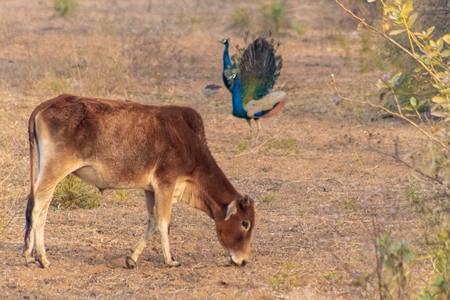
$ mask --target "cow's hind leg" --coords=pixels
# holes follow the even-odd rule
[[[135,246],[132,254],[126,258],[126,264],[128,268],[136,268],[136,263],[139,257],[146,245],[148,241],[155,232],[157,228],[157,223],[154,212],[155,202],[155,193],[151,191],[144,191],[144,195],[148,214],[148,218],[147,229],[141,237],[139,241]]]
[[[42,267],[46,268],[50,266],[50,263],[46,257],[44,241],[44,230],[48,209],[52,198],[53,192],[57,184],[62,178],[50,178],[52,177],[43,178],[39,175],[35,188],[33,204],[29,199],[27,206],[27,223],[24,254],[26,263],[32,262],[31,252],[33,245],[33,237],[29,238],[29,242],[26,241],[28,235],[34,235],[34,246],[36,259]]]
[[[25,261],[27,265],[30,263],[34,262],[34,258],[32,254],[32,251],[34,246],[34,242],[35,238],[34,231],[32,231],[32,214],[34,207],[34,193],[32,192],[28,195],[27,202],[25,218],[26,220],[25,228],[24,243],[23,256],[25,257]]]

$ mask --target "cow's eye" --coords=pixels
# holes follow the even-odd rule
[[[242,226],[246,229],[250,228],[249,227],[249,222],[245,221],[242,221]]]

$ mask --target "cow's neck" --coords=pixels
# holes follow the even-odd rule
[[[198,170],[193,177],[194,180],[186,182],[181,199],[186,202],[191,206],[203,211],[209,215],[213,219],[224,217],[224,213],[226,213],[225,207],[234,200],[239,199],[239,194],[219,168],[217,168],[215,172],[208,172],[209,170]]]

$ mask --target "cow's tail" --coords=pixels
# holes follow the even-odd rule
[[[36,155],[38,150],[39,152],[39,147],[35,127],[35,119],[36,115],[32,114],[29,120],[28,127],[29,138],[30,152],[30,192],[27,198],[27,203],[25,215],[25,221],[26,219],[25,228],[25,233],[24,238],[25,246],[26,248],[30,241],[30,233],[32,225],[32,213],[35,203],[34,187],[35,183],[36,161]]]

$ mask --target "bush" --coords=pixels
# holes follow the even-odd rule
[[[98,190],[92,186],[88,185],[78,178],[72,175],[69,175],[60,182],[57,186],[55,190],[51,204],[51,207],[55,209],[76,209],[81,208],[88,209],[92,209],[97,207],[100,199],[100,194]]]
[[[53,7],[57,14],[61,17],[65,17],[73,13],[79,6],[79,5],[77,0],[54,0],[54,4]]]
[[[272,0],[267,3],[261,3],[259,10],[253,10],[241,5],[235,9],[231,16],[231,23],[228,29],[236,30],[239,33],[251,31],[257,31],[264,35],[270,32],[276,35],[280,35],[294,33],[300,35],[306,32],[306,27],[298,21],[293,21],[293,12],[290,8],[287,0]],[[260,16],[255,20],[252,16]]]
[[[271,31],[271,30],[275,33],[279,33],[281,29],[287,29],[291,28],[291,15],[290,11],[287,6],[287,0],[282,0],[279,2],[274,0],[267,4],[261,4],[261,19],[263,26],[263,32]]]
[[[450,34],[444,34],[449,30],[448,5],[441,1],[420,1],[416,11],[412,0],[394,0],[390,6],[383,1],[379,1],[383,10],[383,15],[379,23],[370,24],[342,5],[339,1],[335,0],[341,7],[352,15],[372,35],[381,42],[375,44],[375,51],[393,57],[390,61],[397,70],[394,75],[387,73],[381,77],[377,84],[381,95],[387,100],[383,106],[366,101],[354,100],[343,97],[339,92],[332,77],[332,83],[339,99],[353,103],[371,105],[405,121],[428,138],[429,144],[425,149],[413,151],[406,162],[399,156],[398,141],[395,142],[395,154],[390,156],[401,162],[425,178],[442,187],[442,192],[428,195],[428,199],[421,198],[417,192],[409,187],[406,194],[417,212],[421,214],[425,230],[424,243],[421,250],[423,254],[421,258],[417,258],[407,241],[395,242],[391,240],[391,232],[384,234],[377,232],[375,239],[376,266],[374,274],[367,276],[370,282],[364,282],[363,286],[371,285],[378,294],[380,299],[450,299],[450,219],[448,215],[449,210],[450,158],[450,135],[447,129],[450,118]],[[415,263],[429,259],[433,267],[433,274],[419,274],[413,279]],[[445,9],[446,18],[437,18],[429,10],[432,5]],[[414,285],[414,280],[422,282],[431,278],[432,282],[425,285],[420,294],[414,294],[418,287]],[[424,115],[427,109],[431,115]],[[367,35],[362,40],[366,43]],[[431,26],[426,29],[421,26]]]

